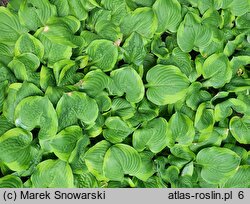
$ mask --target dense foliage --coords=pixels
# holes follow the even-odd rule
[[[0,187],[171,187],[250,187],[250,77],[250,0],[59,0],[12,0],[6,7],[0,6],[0,178]]]

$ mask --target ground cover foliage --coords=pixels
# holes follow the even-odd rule
[[[250,91],[250,0],[77,0],[13,0],[8,3],[4,0],[0,9],[0,187],[59,187],[63,188],[78,187],[118,187],[159,188],[172,187],[189,188],[222,187],[250,187]]]

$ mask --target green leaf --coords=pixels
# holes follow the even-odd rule
[[[105,74],[102,70],[98,69],[96,70],[94,70],[87,73],[84,77],[77,85],[78,86],[83,90],[90,96],[94,97],[101,93],[104,89],[108,87],[111,79],[110,78],[109,76]]]
[[[98,179],[96,180],[106,180],[108,179],[104,176],[103,167],[104,157],[108,149],[110,148],[111,144],[105,140],[102,140],[90,148],[86,153],[84,157],[85,161],[89,171]]]
[[[63,0],[59,1],[55,0],[50,0],[51,4],[55,5],[57,9],[57,12],[58,16],[65,16],[69,14],[69,7],[68,0]]]
[[[87,150],[87,146],[88,146],[90,142],[88,137],[85,134],[82,138],[81,136],[80,138],[76,143],[75,147],[71,153],[68,161],[74,174],[82,174],[85,172],[87,172],[87,167],[84,160],[84,155]]]
[[[86,50],[86,52],[90,57],[92,61],[92,65],[93,64],[104,71],[104,72],[109,71],[113,69],[117,61],[118,55],[118,50],[117,48],[111,41],[107,40],[94,40],[88,47]]]
[[[154,153],[157,153],[161,151],[167,146],[171,146],[173,142],[173,138],[169,137],[168,129],[168,125],[167,121],[163,118],[156,118],[143,125],[142,128],[135,130],[133,136],[133,145],[136,150],[140,152],[147,148],[148,149]]]
[[[202,165],[202,169],[201,174],[202,178],[209,183],[214,184],[219,184],[223,183],[236,173],[238,167],[240,162],[240,157],[234,152],[228,149],[219,147],[208,147],[210,148],[205,148],[200,151],[197,155],[196,160],[199,165]]]
[[[14,119],[15,121],[15,125],[24,129],[30,131],[36,128],[40,128],[40,130],[38,134],[38,137],[43,148],[48,149],[46,148],[50,148],[47,145],[47,140],[49,140],[55,136],[57,131],[58,126],[58,122],[56,112],[52,104],[47,97],[35,96],[32,96],[25,98],[16,106]]]
[[[197,110],[195,117],[194,125],[197,130],[201,132],[208,132],[212,131],[215,122],[214,113],[214,112],[206,102],[200,104]]]
[[[146,56],[146,50],[144,46],[144,41],[143,37],[139,34],[135,32],[133,32],[125,41],[122,47],[123,48],[124,60],[126,62],[130,64],[132,63],[138,66],[142,64]]]
[[[74,15],[77,18],[81,21],[86,19],[88,15],[88,14],[84,6],[84,0],[67,0],[69,7],[70,14]]]
[[[104,158],[103,169],[104,174],[108,179],[116,181],[121,181],[125,178],[124,177],[125,174],[134,175],[139,171],[141,164],[141,160],[140,156],[136,150],[130,146],[129,145],[121,144],[117,144],[112,146],[111,146],[106,153]]]
[[[14,45],[12,46],[6,44],[1,42],[0,45],[0,56],[1,54],[0,63],[1,68],[2,66],[1,64],[5,65],[6,67],[12,59],[14,55],[13,50],[14,52]]]
[[[38,57],[35,55],[31,53],[25,53],[14,57],[14,58],[8,65],[9,67],[15,75],[17,79],[22,81],[26,81],[39,85],[39,73],[36,72],[40,65],[40,61]]]
[[[72,152],[76,146],[77,142],[80,138],[87,137],[83,135],[82,130],[79,126],[69,126],[61,131],[52,139],[50,143],[52,148],[52,150],[58,158],[64,161],[68,161],[69,158]]]
[[[200,48],[207,47],[211,41],[212,35],[211,29],[210,29],[205,25],[201,24],[201,20],[199,16],[197,14],[190,12],[188,12],[179,27],[177,33],[177,42],[182,51],[186,52],[190,52],[192,49],[196,48]]]
[[[133,132],[133,129],[126,124],[126,122],[125,122],[118,117],[116,116],[114,117],[110,117],[106,119],[105,124],[106,128],[103,131],[103,135],[105,139],[112,143],[119,143],[123,141],[127,136]]]
[[[14,126],[3,114],[1,115],[0,116],[0,135],[2,135],[9,130],[15,127]]]
[[[153,6],[153,10],[156,15],[158,22],[158,27],[156,31],[156,32],[161,33],[167,31],[176,32],[182,17],[181,14],[181,6],[177,0],[156,0]]]
[[[31,133],[24,130],[20,128],[15,128],[10,130],[9,130],[0,137],[0,161],[7,165],[11,170],[16,171],[20,171],[28,169],[32,162],[33,158],[38,152],[36,148],[32,147],[31,143],[33,138]]]
[[[133,117],[136,111],[134,106],[126,100],[122,98],[116,98],[112,100],[111,109],[111,114],[114,116],[118,116],[125,120],[130,118]]]
[[[175,144],[174,146],[170,148],[171,153],[175,156],[182,159],[189,161],[193,160],[195,157],[195,155],[190,149],[187,145]]]
[[[247,117],[239,118],[241,117],[235,116],[231,118],[229,126],[230,131],[235,139],[240,143],[243,144],[250,144],[250,140],[249,136],[250,132],[250,119]]]
[[[5,99],[8,86],[8,81],[6,80],[2,82],[0,82],[0,112],[2,112],[3,108],[4,99]]]
[[[118,47],[119,45],[119,44],[122,39],[122,34],[119,27],[113,23],[111,21],[102,19],[102,20],[97,21],[96,25],[95,26],[96,33],[101,37],[108,40],[112,41],[116,43],[117,42]]]
[[[172,104],[185,97],[189,83],[189,81],[187,77],[182,73],[178,67],[171,65],[156,65],[147,72],[146,78],[148,83],[145,87],[148,87],[147,94],[147,98],[152,102],[157,105],[161,105]]]
[[[232,114],[234,110],[239,113],[243,114],[245,113],[247,109],[247,105],[242,101],[238,99],[231,98],[221,103],[217,104],[216,105],[214,110],[215,120],[216,121],[221,121]]]
[[[143,99],[144,95],[144,88],[142,80],[138,73],[132,68],[130,67],[125,67],[123,68],[117,69],[111,72],[111,77],[114,81],[114,82],[120,91],[126,94],[126,100],[132,103],[137,103],[139,102]]]
[[[172,115],[169,121],[169,129],[171,130],[171,134],[174,140],[180,144],[185,145],[190,145],[193,141],[195,135],[195,131],[193,121],[187,116],[186,115],[179,112],[176,112],[176,113]]]
[[[69,126],[78,124],[78,120],[79,120],[84,123],[89,124],[93,123],[96,119],[98,115],[98,108],[97,104],[94,99],[90,98],[89,96],[84,93],[73,91],[75,92],[69,92],[64,94],[58,102],[57,105],[56,110],[58,117],[58,122],[59,126],[58,129],[61,130]]]
[[[44,47],[42,43],[37,39],[31,35],[27,33],[25,33],[20,36],[15,45],[15,56],[17,56],[24,53],[32,53],[36,55],[40,60],[43,58],[44,54]]]
[[[31,177],[32,187],[37,188],[72,188],[74,187],[73,180],[73,174],[71,169],[68,163],[65,162],[60,160],[53,160],[49,159],[42,162],[38,164],[35,171],[34,172]]]
[[[45,91],[49,86],[54,87],[56,84],[56,82],[54,74],[52,69],[44,66],[41,67],[40,78],[40,84],[41,88]]]
[[[74,17],[72,16],[68,16],[64,17],[51,17],[47,22],[42,31],[45,36],[50,40],[55,43],[75,48],[81,45],[83,41],[82,37],[74,35],[74,33],[78,31],[80,27],[80,21]]]
[[[120,26],[121,30],[125,37],[127,37],[133,33],[134,32],[136,32],[142,36],[146,38],[152,38],[157,28],[157,19],[152,9],[147,7],[142,7],[144,8],[138,8],[135,10],[131,12],[124,18],[123,19]]]
[[[186,102],[187,106],[191,108],[192,110],[196,111],[200,103],[207,101],[209,101],[212,97],[210,93],[208,91],[200,89],[202,88],[202,84],[199,82],[195,82],[190,85],[187,95],[186,100]]]
[[[81,73],[77,72],[79,68],[79,67],[76,63],[76,62],[71,60],[65,59],[66,60],[61,60],[55,63],[53,67],[53,70],[55,78],[57,85],[62,87],[66,85],[76,84],[79,80],[83,78],[84,75]]]
[[[160,59],[162,60],[162,57],[164,60],[167,56],[169,52],[169,51],[166,46],[166,43],[162,41],[162,39],[160,35],[155,35],[152,41],[151,46],[151,52],[155,55]]]
[[[228,59],[225,55],[221,54],[213,54],[206,59],[203,65],[202,74],[205,79],[208,79],[202,84],[206,87],[213,86],[211,87],[218,88],[223,87],[226,83],[230,82],[230,81],[232,77],[232,70]]]
[[[18,17],[15,13],[13,13],[8,9],[4,7],[0,7],[0,40],[1,44],[3,42],[7,44],[14,45],[14,44],[21,34],[28,32],[27,28],[23,27],[20,23]]]
[[[70,58],[72,54],[72,47],[66,45],[60,44],[58,44],[48,39],[48,37],[46,37],[43,31],[44,31],[44,28],[40,28],[35,34],[35,38],[36,37],[41,41],[44,46],[44,53],[43,62],[44,60],[47,64],[48,62],[48,67],[53,67],[54,63],[63,59],[70,59]]]
[[[19,17],[22,24],[30,30],[36,31],[39,27],[46,25],[47,20],[51,17],[56,15],[56,7],[53,5],[47,0],[42,1],[36,0],[26,0],[24,1],[23,1],[18,12]]]
[[[154,164],[152,158],[153,160],[154,154],[152,152],[148,151],[143,151],[145,152],[140,152],[139,154],[141,158],[141,165],[139,171],[137,172],[135,176],[138,178],[143,181],[147,181],[155,172]]]
[[[239,16],[243,15],[248,12],[250,11],[250,4],[249,0],[233,0],[231,4],[230,3],[229,8],[233,15]]]
[[[167,65],[173,65],[178,67],[181,71],[182,72],[188,77],[190,77],[189,78],[191,82],[191,75],[194,70],[192,61],[191,60],[191,56],[187,53],[183,52],[180,48],[176,47],[177,48],[174,48],[170,54],[163,59],[159,60],[159,63]]]
[[[242,29],[246,28],[250,28],[250,22],[249,20],[250,16],[249,12],[241,16],[237,17],[236,22],[235,20],[236,26],[237,28]]]
[[[22,188],[23,186],[22,180],[18,177],[13,175],[7,175],[1,178],[0,179],[0,188]]]
[[[96,180],[95,176],[94,176],[90,173],[85,173],[81,174],[78,174],[74,175],[74,180],[76,189],[77,188],[96,188],[100,187],[100,185],[98,181]]]
[[[249,188],[250,186],[250,167],[247,165],[243,165],[238,168],[236,173],[223,184],[222,185],[223,188]]]
[[[32,96],[40,95],[41,96],[43,94],[41,90],[38,87],[31,83],[23,82],[25,83],[14,83],[9,86],[8,91],[8,95],[4,103],[3,110],[3,114],[10,122],[14,123],[14,114],[16,107],[21,100],[27,97]]]

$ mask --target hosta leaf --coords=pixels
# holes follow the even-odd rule
[[[222,185],[223,188],[249,188],[250,184],[250,167],[247,165],[242,165],[244,166],[240,166],[237,170],[237,172]]]
[[[115,42],[118,42],[118,46],[122,38],[122,34],[119,27],[110,21],[106,20],[101,20],[97,22],[95,26],[96,33],[101,37],[108,40]]]
[[[182,159],[189,161],[194,159],[195,158],[195,154],[192,152],[188,146],[186,146],[179,144],[175,144],[174,146],[170,148],[171,153],[175,156]]]
[[[216,105],[214,110],[215,120],[216,121],[220,121],[231,115],[233,113],[233,109],[234,110],[239,113],[244,114],[247,109],[247,105],[242,101],[238,99],[231,98],[226,101],[223,102]]]
[[[250,144],[250,119],[247,117],[239,118],[241,117],[235,116],[232,118],[231,118],[229,126],[230,130],[230,131],[235,139],[240,143],[245,144]]]
[[[77,141],[81,138],[85,137],[87,137],[83,135],[82,130],[79,126],[70,126],[64,129],[60,132],[52,139],[50,143],[52,148],[52,150],[58,158],[64,161],[67,161],[69,158],[72,152],[76,146]]]
[[[53,67],[53,70],[56,82],[58,86],[63,86],[77,83],[80,79],[82,79],[84,75],[76,71],[79,69],[78,65],[74,61],[66,59],[65,60],[61,60],[55,63]]]
[[[69,7],[68,0],[63,0],[59,1],[55,0],[50,0],[51,4],[55,5],[57,9],[57,12],[58,16],[65,16],[69,14]]]
[[[36,0],[27,0],[23,1],[18,12],[19,17],[22,24],[30,30],[36,31],[39,27],[46,25],[47,20],[52,16],[55,16],[56,14],[56,7],[53,5],[47,0],[42,1]]]
[[[98,69],[96,70],[94,70],[87,73],[84,77],[77,85],[89,95],[93,97],[101,93],[104,89],[108,87],[110,82],[110,77],[103,72],[102,70]]]
[[[129,145],[121,144],[118,144],[111,146],[106,153],[104,158],[103,169],[104,174],[108,179],[118,181],[122,181],[124,177],[125,174],[134,175],[138,172],[141,165],[141,160],[140,156],[136,150],[130,146]]]
[[[86,153],[84,157],[85,161],[89,171],[99,180],[104,180],[106,179],[104,175],[103,168],[104,157],[108,149],[110,148],[111,144],[105,140],[104,140],[100,142],[99,142],[89,149]]]
[[[43,34],[50,40],[55,43],[67,46],[74,48],[75,48],[82,45],[83,39],[79,36],[74,35],[74,34],[80,27],[80,21],[74,17],[72,16],[68,16],[64,17],[53,17],[49,19],[43,29]]]
[[[147,74],[146,78],[148,83],[146,86],[148,87],[147,94],[147,98],[152,102],[157,105],[161,105],[172,104],[185,97],[189,83],[189,81],[187,77],[180,71],[178,67],[170,65],[156,65],[147,72]]]
[[[24,130],[20,128],[15,128],[10,130],[3,134],[0,138],[0,161],[7,165],[11,170],[16,171],[20,171],[28,169],[32,162],[33,158],[38,152],[35,148],[31,146],[31,143],[33,138],[31,133]]]
[[[181,6],[177,0],[156,0],[156,1],[153,6],[153,10],[156,15],[158,22],[158,27],[156,31],[157,32],[161,33],[166,31],[168,30],[172,32],[176,32],[180,22],[181,22]]]
[[[133,129],[126,124],[126,122],[125,122],[118,117],[116,116],[114,117],[109,117],[105,122],[105,126],[107,127],[103,130],[103,134],[104,138],[112,143],[119,143],[123,141],[128,135],[132,133]]]
[[[50,85],[50,87],[54,87],[56,85],[56,81],[54,76],[53,71],[52,69],[44,66],[41,67],[40,78],[40,85],[43,90],[46,90]]]
[[[13,51],[14,52],[13,48],[14,46],[15,45],[11,46],[1,42],[0,45],[0,56],[1,54],[0,62],[0,66],[2,66],[1,64],[5,65],[6,67],[12,59],[14,55]]]
[[[0,42],[3,42],[7,44],[13,45],[23,32],[24,33],[28,32],[28,29],[22,26],[19,21],[17,15],[6,8],[1,6],[0,9]]]
[[[86,19],[88,14],[87,13],[86,9],[84,7],[84,0],[67,0],[69,7],[70,14],[74,15],[74,16],[80,20],[81,20],[81,21]]]
[[[119,116],[123,119],[125,119],[125,120],[130,118],[133,117],[136,111],[134,106],[126,100],[122,98],[116,98],[112,100],[111,109],[111,114],[115,116]]]
[[[152,159],[154,156],[154,154],[152,152],[148,151],[142,151],[144,152],[140,152],[139,154],[141,158],[141,165],[139,170],[136,174],[135,176],[141,180],[143,181],[147,181],[155,172],[154,164],[152,160]]]
[[[8,65],[12,71],[15,75],[15,76],[18,80],[31,82],[37,85],[39,85],[39,73],[36,72],[40,65],[40,61],[38,57],[35,55],[31,53],[23,53],[23,54],[16,56]]]
[[[92,61],[93,64],[104,71],[104,72],[109,71],[113,69],[117,61],[118,56],[118,52],[117,48],[111,41],[107,40],[94,40],[88,47],[86,51],[86,52],[90,57]]]
[[[15,45],[15,55],[17,56],[24,53],[32,53],[36,55],[40,60],[43,58],[44,54],[44,47],[42,43],[37,39],[31,35],[27,33],[22,35],[21,35],[17,41]]]
[[[3,108],[4,99],[5,99],[8,86],[8,81],[6,80],[2,82],[0,82],[0,112],[2,112]]]
[[[126,40],[123,45],[122,47],[124,50],[124,61],[130,64],[131,63],[133,63],[138,66],[142,64],[146,56],[146,51],[144,45],[143,37],[137,33],[135,32],[133,32]]]
[[[70,58],[72,54],[72,47],[66,45],[60,44],[58,44],[48,39],[49,38],[44,35],[44,28],[38,29],[35,35],[43,44],[44,46],[44,53],[43,62],[44,60],[47,64],[48,62],[48,67],[51,67],[55,64],[54,63],[63,59],[70,59]]]
[[[187,145],[191,144],[193,140],[195,135],[195,131],[194,127],[193,122],[189,117],[184,114],[177,112],[174,114],[173,114],[169,121],[169,129],[171,130],[171,134],[174,140],[180,144]]]
[[[38,188],[70,188],[74,187],[73,180],[73,174],[71,169],[68,163],[65,162],[60,160],[53,160],[49,159],[39,163],[31,177],[32,187]]]
[[[13,175],[7,175],[1,178],[0,179],[0,188],[22,188],[23,186],[22,180],[18,177]]]
[[[3,114],[0,116],[0,135],[2,135],[7,131],[15,127],[14,126]]]
[[[183,52],[180,48],[175,48],[171,51],[173,52],[167,56],[166,57],[166,58],[160,60],[159,63],[161,63],[167,65],[173,65],[179,67],[179,68],[186,76],[190,78],[192,76],[190,76],[194,69],[193,66],[191,59],[191,56],[187,53]]]
[[[209,183],[214,184],[219,184],[223,183],[236,173],[238,167],[240,162],[240,157],[234,152],[228,149],[219,147],[209,147],[201,150],[197,155],[196,160],[199,165],[202,165],[202,169],[201,174],[202,178]]]
[[[194,125],[197,130],[201,132],[208,132],[212,131],[215,122],[214,113],[213,111],[206,102],[200,104],[197,110],[195,117]]]
[[[58,117],[59,130],[61,130],[69,126],[78,124],[78,120],[82,121],[84,123],[89,124],[93,123],[96,119],[98,115],[98,107],[94,99],[91,98],[84,93],[78,92],[69,92],[64,94],[58,102],[57,105],[56,110]]]
[[[133,144],[134,148],[138,151],[142,151],[146,148],[153,152],[153,153],[157,153],[163,150],[166,146],[170,146],[173,142],[173,139],[169,137],[168,129],[168,125],[167,121],[163,118],[157,118],[152,120],[147,123],[141,128],[136,130],[133,135]]]
[[[137,103],[141,101],[143,99],[144,95],[144,88],[142,80],[138,73],[132,68],[130,67],[126,67],[118,69],[117,69],[111,72],[111,77],[114,81],[114,82],[120,91],[125,93],[127,101],[131,102],[132,103]]]
[[[78,174],[74,175],[74,180],[76,189],[77,188],[96,188],[100,187],[100,185],[96,178],[90,173],[84,173],[82,174]]]
[[[107,93],[105,92],[103,92],[94,97],[95,100],[98,105],[99,110],[100,112],[104,112],[108,111],[111,107],[111,100]]]
[[[209,28],[205,25],[203,25],[202,26],[200,17],[193,13],[189,12],[188,12],[179,27],[177,33],[177,40],[178,44],[182,51],[186,52],[190,52],[194,47],[201,48],[206,47],[210,43],[212,35],[211,29],[207,29]]]
[[[8,91],[8,95],[4,103],[3,109],[3,113],[6,118],[11,122],[14,123],[14,114],[16,107],[21,100],[27,97],[31,96],[40,95],[41,97],[42,93],[42,92],[38,87],[31,83],[24,82],[23,84],[19,83],[14,83],[10,85]]]
[[[233,15],[240,16],[245,14],[245,13],[250,11],[250,2],[247,0],[233,0],[231,4],[230,3],[229,8]]]
[[[57,131],[58,126],[58,122],[56,112],[52,104],[47,97],[35,96],[32,96],[25,98],[16,106],[14,119],[15,121],[15,125],[29,131],[33,130],[35,128],[40,128],[38,135],[41,145],[45,145],[44,148],[48,148],[46,144],[46,140],[49,140],[55,136]]]
[[[87,171],[87,167],[84,160],[84,155],[87,149],[86,147],[88,146],[90,142],[88,137],[85,134],[82,138],[81,136],[80,138],[76,143],[75,147],[71,153],[68,161],[71,167],[73,173],[76,174],[81,174]]]
[[[126,37],[133,33],[131,32],[136,32],[144,37],[149,38],[153,37],[153,35],[157,28],[157,19],[152,9],[147,7],[142,7],[144,8],[138,8],[130,13],[122,20],[121,25],[121,30],[125,37]]]
[[[203,65],[202,74],[205,79],[208,79],[202,84],[207,87],[212,86],[215,88],[219,88],[223,86],[230,81],[230,80],[232,76],[232,70],[230,66],[228,58],[225,55],[221,54],[214,54],[212,55],[206,59]]]

